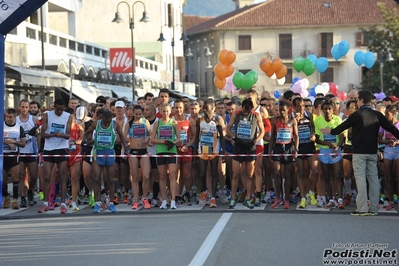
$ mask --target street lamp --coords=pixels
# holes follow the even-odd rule
[[[183,28],[184,27],[180,24],[178,24],[172,27],[172,38],[171,42],[172,52],[172,73],[171,90],[175,90],[175,55],[174,51],[175,43],[175,27],[177,27],[179,26]],[[157,41],[161,42],[166,41],[166,40],[163,35],[162,31],[163,27],[167,26],[169,25],[165,25],[161,27],[161,31],[160,36]],[[183,30],[182,33],[180,40],[181,41],[185,42],[189,41],[189,40]]]
[[[122,4],[126,4],[128,7],[129,21],[129,25],[131,32],[131,40],[132,60],[132,91],[133,101],[135,98],[135,79],[134,75],[135,69],[135,55],[134,40],[133,36],[134,24],[134,6],[138,3],[142,4],[144,8],[144,10],[143,15],[139,22],[148,22],[149,20],[148,16],[147,15],[146,8],[145,4],[141,1],[137,1],[135,2],[131,5],[125,1],[122,1],[117,4],[117,11],[115,14],[115,18],[111,21],[118,23],[123,22],[123,21],[120,16],[119,11],[119,5]]]

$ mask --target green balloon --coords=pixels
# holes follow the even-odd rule
[[[299,56],[295,58],[293,62],[293,66],[296,71],[299,72],[303,70],[305,63],[304,61],[307,59],[302,58],[304,57]]]
[[[256,71],[252,70],[250,71],[245,75],[249,75],[249,78],[251,82],[251,87],[256,84],[256,83],[258,80],[258,75]]]
[[[316,70],[316,66],[314,62],[310,59],[305,59],[304,61],[305,63],[303,68],[303,72],[308,76],[312,75],[315,71]]]
[[[251,70],[246,74],[245,75],[242,80],[242,87],[244,91],[248,90],[256,83],[258,79],[258,75],[255,71]]]
[[[234,86],[238,89],[241,89],[243,87],[242,84],[242,80],[244,76],[245,75],[241,72],[236,72],[233,77],[233,82]]]

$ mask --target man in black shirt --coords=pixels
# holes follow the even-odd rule
[[[360,91],[358,97],[358,103],[359,110],[354,113],[345,121],[334,129],[327,128],[323,130],[323,134],[331,134],[336,135],[351,127],[352,127],[353,164],[353,168],[358,192],[356,199],[357,210],[351,213],[351,215],[358,216],[378,215],[378,208],[380,185],[378,180],[377,161],[378,161],[377,154],[378,136],[379,128],[381,127],[390,132],[397,138],[399,138],[399,130],[387,120],[384,115],[370,108],[372,95],[370,91]],[[367,203],[367,196],[366,177],[369,184],[369,193],[370,207]]]

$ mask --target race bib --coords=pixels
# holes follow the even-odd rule
[[[305,127],[299,127],[298,130],[298,134],[300,142],[301,143],[309,142],[310,140],[310,128],[307,126],[303,126]]]
[[[62,124],[52,123],[50,127],[50,134],[53,134],[57,132],[64,133],[65,133],[65,125]]]
[[[243,122],[239,122],[237,128],[237,137],[241,139],[251,139],[252,133],[252,129],[250,124]]]
[[[291,133],[290,129],[286,128],[279,128],[277,131],[277,133],[276,142],[281,143],[289,143],[291,140]]]
[[[131,137],[136,139],[141,138],[145,138],[146,136],[146,129],[144,124],[132,124],[131,128],[130,129],[130,135]]]
[[[335,135],[327,134],[323,134],[323,140],[327,142],[330,142],[335,143],[336,141],[336,137]]]
[[[159,129],[159,139],[166,140],[171,140],[173,136],[173,127],[171,126],[160,126]]]
[[[201,146],[213,147],[214,143],[214,133],[210,132],[202,132],[200,140],[201,142]]]
[[[107,147],[111,146],[112,142],[112,133],[110,132],[98,132],[97,135],[97,142],[99,147]]]
[[[12,132],[4,132],[4,140],[7,139],[16,140],[16,142],[19,138],[19,134]],[[15,144],[13,149],[11,149],[11,146],[7,144],[3,144],[3,150],[10,151],[18,151],[18,148]]]
[[[187,142],[187,131],[185,130],[181,130],[179,131],[180,135],[180,138],[183,144],[186,144]]]

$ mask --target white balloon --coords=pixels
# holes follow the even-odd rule
[[[275,72],[270,78],[274,80],[277,78]]]
[[[286,80],[286,78],[284,77],[282,78],[277,80],[277,82],[280,86],[281,85],[285,84]]]
[[[322,93],[326,95],[329,91],[330,89],[330,85],[327,83],[325,82],[321,84],[321,85],[323,89]]]
[[[323,87],[321,85],[317,85],[315,88],[316,95],[318,93],[323,93],[324,95],[323,91]]]
[[[306,89],[309,87],[310,83],[308,79],[307,78],[303,78],[305,79],[302,79],[302,83],[303,87],[301,88]]]
[[[302,89],[300,93],[300,94],[302,98],[306,98],[308,95],[308,91],[306,89]]]

